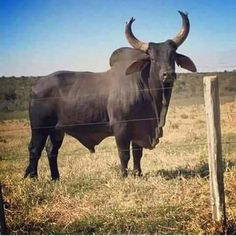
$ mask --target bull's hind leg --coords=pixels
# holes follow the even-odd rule
[[[55,130],[51,132],[46,144],[46,150],[49,162],[50,169],[51,173],[51,176],[52,180],[59,180],[60,176],[59,174],[57,161],[58,151],[60,148],[62,144],[64,136],[64,132]]]
[[[133,142],[132,141],[132,146],[133,162],[133,169],[134,175],[142,176],[141,164],[141,160],[143,153],[143,149],[142,147],[138,145]]]
[[[32,135],[30,143],[28,147],[29,153],[29,164],[25,172],[24,178],[25,176],[26,178],[29,174],[30,178],[37,177],[38,173],[37,172],[38,165],[38,161],[41,155],[41,153],[45,145],[48,134],[49,133],[45,130],[37,129],[32,129]]]

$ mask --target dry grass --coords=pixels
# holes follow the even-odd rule
[[[61,175],[61,181],[56,183],[51,182],[47,160],[44,152],[39,164],[39,180],[35,181],[22,179],[24,169],[28,161],[27,145],[29,141],[29,131],[28,122],[24,120],[5,121],[0,123],[0,130],[6,130],[0,134],[0,178],[4,186],[4,192],[7,221],[12,234],[144,234],[212,234],[221,233],[220,227],[211,221],[211,215],[207,161],[206,130],[204,109],[202,105],[194,105],[186,107],[172,106],[169,112],[163,138],[154,151],[145,150],[142,162],[144,177],[136,178],[130,175],[127,179],[122,179],[119,174],[119,162],[113,137],[106,139],[98,146],[94,155],[90,155],[84,147],[71,137],[67,136],[60,151],[59,160],[59,167]],[[225,180],[227,211],[229,226],[229,233],[236,233],[235,223],[236,219],[236,151],[235,144],[223,144],[223,150],[225,165]],[[222,113],[221,119],[222,123],[223,143],[236,141],[236,122],[234,114],[236,110],[236,103],[223,104],[221,109]],[[133,165],[130,161],[130,170]]]

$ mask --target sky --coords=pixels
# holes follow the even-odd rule
[[[0,76],[33,76],[46,75],[59,70],[88,71],[104,71],[109,69],[109,57],[116,48],[129,46],[124,34],[125,22],[132,17],[137,18],[133,25],[133,31],[137,38],[146,42],[161,42],[172,38],[179,32],[181,25],[181,18],[177,10],[188,12],[191,26],[188,38],[178,49],[179,53],[187,55],[194,61],[199,72],[232,70],[236,68],[236,0],[230,0],[178,0],[100,0],[0,0]],[[184,72],[178,68],[177,72]]]

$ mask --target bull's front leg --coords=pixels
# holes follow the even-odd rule
[[[127,177],[128,173],[128,164],[130,157],[130,141],[129,136],[126,132],[125,126],[124,126],[117,125],[113,127],[113,129],[115,137],[118,150],[118,152],[121,164],[121,171],[122,177]]]
[[[131,145],[127,142],[124,142],[120,140],[117,143],[116,141],[117,145],[118,151],[121,164],[121,173],[122,177],[127,177],[128,173],[128,163],[130,159],[130,149],[129,145]]]
[[[141,164],[141,160],[143,153],[143,149],[142,147],[138,145],[133,142],[132,141],[132,146],[133,162],[133,172],[136,177],[136,175],[138,176],[142,176]]]

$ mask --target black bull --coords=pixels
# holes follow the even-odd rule
[[[164,125],[174,81],[176,77],[175,70],[175,62],[180,66],[191,71],[196,71],[194,63],[186,56],[176,53],[176,49],[187,37],[189,30],[189,21],[187,15],[181,12],[183,25],[180,32],[174,39],[161,43],[145,43],[138,40],[133,34],[131,28],[133,17],[126,26],[125,32],[128,41],[135,48],[121,48],[112,53],[110,60],[111,69],[103,73],[61,71],[52,74],[37,81],[32,87],[29,111],[32,134],[31,141],[29,145],[30,161],[24,176],[36,177],[38,161],[47,139],[46,149],[49,161],[52,179],[59,179],[57,160],[58,151],[61,146],[65,132],[78,140],[93,153],[96,146],[106,137],[114,135],[118,150],[121,163],[121,171],[123,176],[127,176],[127,167],[130,156],[130,145],[131,143],[134,163],[134,173],[140,175],[142,173],[140,164],[143,148],[153,149],[162,135],[162,129]]]

